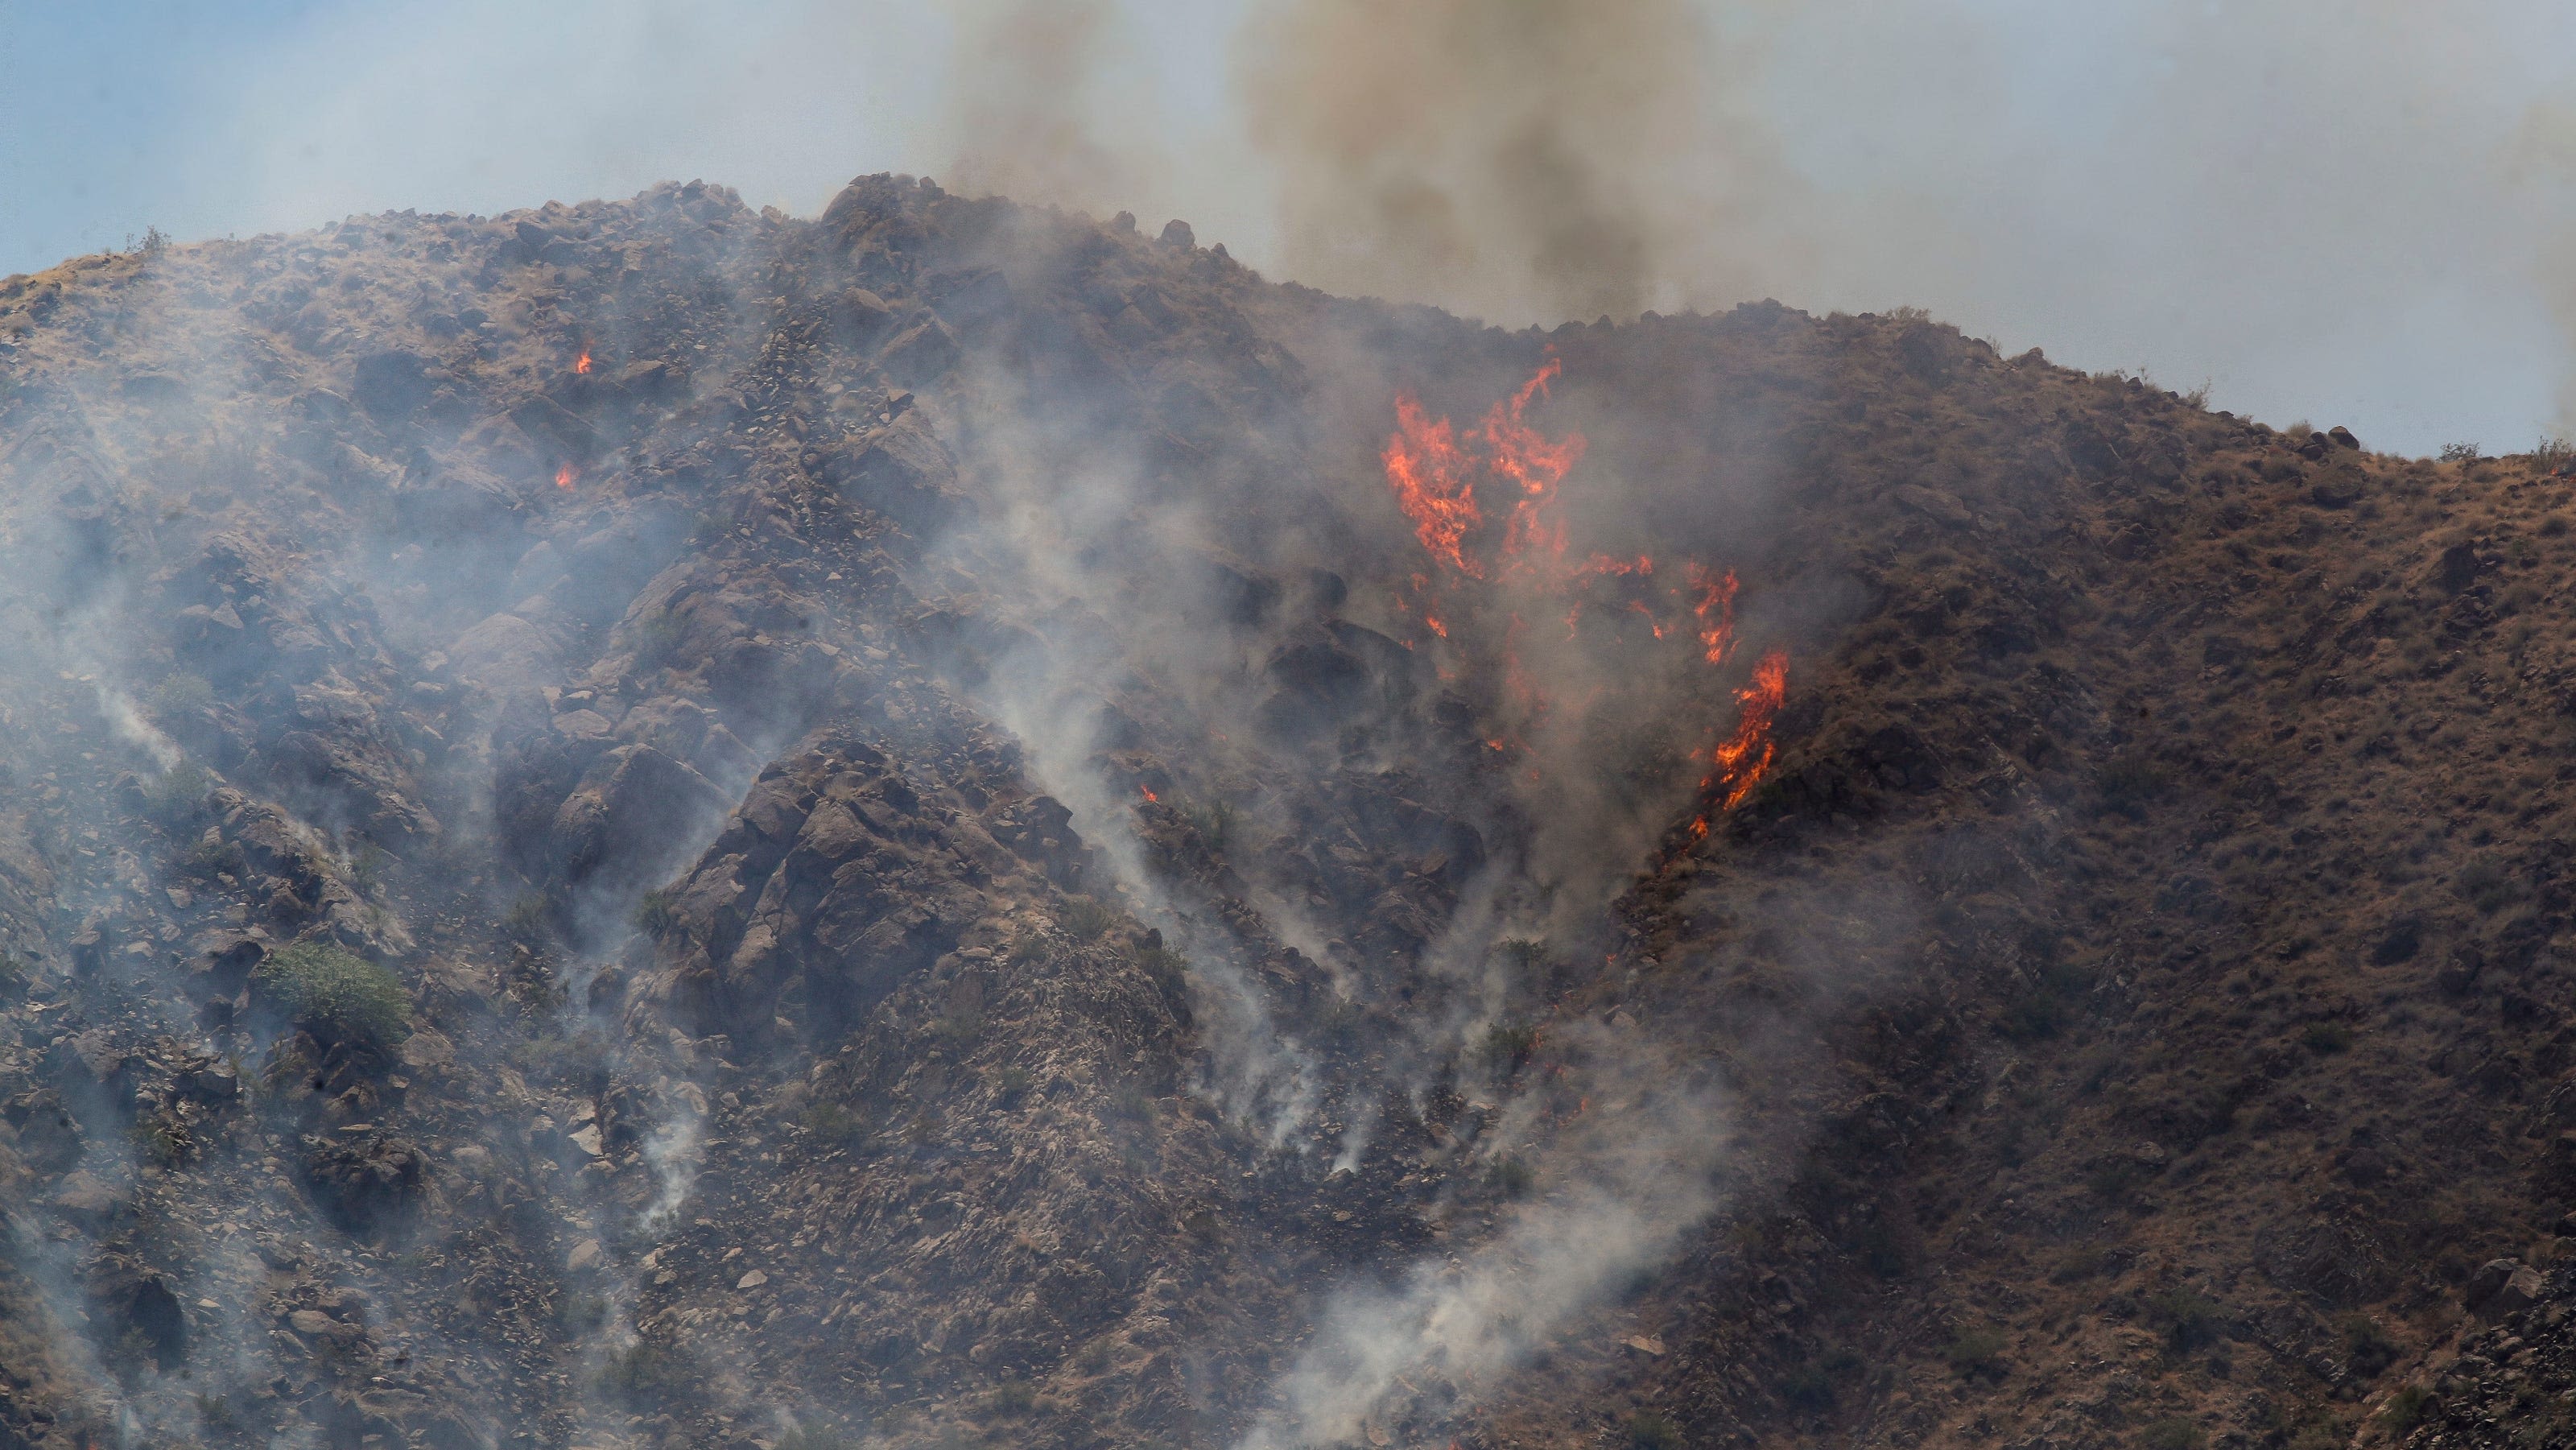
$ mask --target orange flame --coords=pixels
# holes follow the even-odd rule
[[[1462,573],[1481,578],[1482,569],[1462,552],[1466,535],[1483,523],[1483,516],[1474,497],[1466,459],[1446,418],[1432,420],[1411,395],[1399,395],[1396,401],[1398,426],[1380,454],[1390,484],[1424,548]]]
[[[1380,452],[1389,484],[1426,550],[1463,576],[1486,578],[1484,564],[1467,551],[1468,542],[1488,521],[1474,490],[1479,473],[1515,488],[1518,494],[1506,518],[1500,552],[1518,568],[1559,569],[1567,544],[1564,522],[1554,511],[1556,488],[1583,455],[1587,441],[1577,432],[1552,441],[1525,421],[1528,407],[1562,371],[1562,363],[1552,357],[1508,399],[1495,405],[1481,424],[1461,438],[1447,417],[1432,418],[1413,395],[1400,393],[1396,401],[1397,427]]]
[[[1432,634],[1454,644],[1462,625],[1470,642],[1496,613],[1508,618],[1494,649],[1504,698],[1527,729],[1555,717],[1578,729],[1606,687],[1598,683],[1581,699],[1551,700],[1521,654],[1530,639],[1521,608],[1537,603],[1530,593],[1554,597],[1546,617],[1562,618],[1568,640],[1581,640],[1585,613],[1593,606],[1643,616],[1654,641],[1686,635],[1699,659],[1712,668],[1728,664],[1736,648],[1737,575],[1685,559],[1683,581],[1661,590],[1653,586],[1654,559],[1594,553],[1572,564],[1558,489],[1587,452],[1582,433],[1551,439],[1528,422],[1528,410],[1562,374],[1562,363],[1551,356],[1515,391],[1463,434],[1406,392],[1395,399],[1396,425],[1379,454],[1397,504],[1437,568],[1412,575],[1398,602],[1405,614],[1419,616]],[[1687,827],[1693,840],[1707,835],[1712,815],[1738,807],[1771,769],[1778,751],[1771,731],[1786,696],[1786,654],[1773,649],[1736,693],[1737,721],[1732,736],[1706,746],[1702,809]],[[1464,578],[1513,591],[1489,613],[1465,591]],[[1504,492],[1512,502],[1497,520],[1485,507]],[[1445,682],[1455,675],[1445,663],[1438,672]],[[1503,752],[1504,739],[1484,743]]]
[[[1518,484],[1522,493],[1507,522],[1503,553],[1515,560],[1535,551],[1550,565],[1560,564],[1566,548],[1565,522],[1552,511],[1557,487],[1580,459],[1587,445],[1584,436],[1574,432],[1553,443],[1524,421],[1531,398],[1546,395],[1548,383],[1561,374],[1562,362],[1552,357],[1506,402],[1495,405],[1479,431],[1492,453],[1492,471]]]
[[[592,369],[592,356],[586,344],[578,356],[574,369],[576,374],[587,375]]]
[[[1712,665],[1722,664],[1731,645],[1733,632],[1733,602],[1738,589],[1737,577],[1730,569],[1720,577],[1713,577],[1695,563],[1689,570],[1692,584],[1700,593],[1692,609],[1699,622],[1698,636],[1707,662]]]
[[[573,490],[575,474],[573,469],[568,463],[559,467],[554,479],[555,486],[563,490]]]
[[[1159,796],[1149,787],[1140,785],[1140,789],[1145,800],[1150,803],[1159,803]]]
[[[1777,750],[1770,731],[1786,697],[1786,654],[1774,649],[1760,660],[1749,683],[1736,693],[1740,712],[1734,735],[1711,750],[1711,763],[1714,769],[1708,783],[1714,792],[1723,792],[1719,810],[1733,810],[1766,775]]]

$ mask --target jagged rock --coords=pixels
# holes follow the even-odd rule
[[[617,746],[600,755],[555,812],[549,835],[552,858],[567,883],[632,888],[665,879],[682,864],[686,844],[702,838],[731,804],[727,796],[692,767],[643,744]]]
[[[945,322],[933,316],[901,332],[886,343],[877,355],[877,366],[898,383],[909,388],[925,387],[939,380],[955,367],[962,353],[954,333]]]
[[[0,1120],[7,1123],[15,1134],[14,1147],[20,1159],[34,1172],[47,1177],[67,1171],[81,1158],[85,1146],[83,1133],[56,1089],[34,1088],[17,1093],[0,1104]]]
[[[958,488],[954,459],[919,414],[907,412],[885,427],[838,444],[824,455],[822,477],[852,502],[888,517],[909,532],[926,538],[953,523],[969,505]]]
[[[426,402],[435,385],[429,374],[429,361],[405,350],[394,349],[366,354],[355,361],[350,397],[376,419],[391,422],[408,416]]]
[[[303,1170],[317,1200],[352,1231],[374,1228],[409,1207],[426,1182],[427,1161],[418,1148],[402,1138],[377,1133],[353,1134],[342,1136],[305,1136]]]
[[[1961,526],[1971,525],[1974,516],[1964,502],[1954,494],[1915,485],[1900,485],[1893,492],[1895,498],[1901,503],[1940,522]]]
[[[172,1374],[188,1356],[191,1338],[184,1307],[163,1274],[127,1254],[111,1253],[102,1256],[90,1273],[89,1297],[111,1342],[129,1334],[140,1340],[160,1371]]]
[[[47,1206],[60,1216],[94,1236],[105,1234],[131,1209],[128,1200],[105,1182],[86,1171],[76,1169],[67,1174],[46,1200]]]
[[[212,1063],[190,1069],[179,1079],[179,1085],[186,1094],[203,1103],[219,1106],[237,1101],[242,1093],[238,1074],[226,1063]]]
[[[2539,1272],[2515,1259],[2501,1258],[2486,1262],[2471,1276],[2463,1291],[2463,1305],[2485,1319],[2501,1319],[2529,1307],[2541,1297],[2543,1280]]]

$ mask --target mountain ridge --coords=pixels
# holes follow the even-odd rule
[[[0,282],[16,840],[0,841],[11,955],[8,1435],[31,1445],[269,1437],[430,1445],[863,1443],[2320,1445],[2445,1433],[2455,1330],[2556,1255],[2566,673],[2545,612],[2563,587],[2569,489],[2549,458],[2418,463],[2212,413],[2139,381],[2012,359],[1917,314],[1816,318],[1778,306],[1517,332],[1269,283],[1193,239],[866,177],[805,223],[699,184],[497,218],[361,218],[307,237],[171,246]],[[1431,418],[1504,418],[1577,459],[1551,480],[1456,474],[1476,520],[1450,568],[1385,477],[1405,393]],[[376,1037],[296,1006],[293,941],[387,972],[409,1006]],[[1746,738],[1757,659],[1785,661],[1758,775],[1717,789],[1710,742]],[[1654,569],[1513,566],[1533,530],[1578,564],[1652,556]]]

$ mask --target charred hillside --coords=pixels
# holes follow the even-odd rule
[[[0,1446],[298,1443],[403,1446],[2455,1444],[2561,1433],[2571,1051],[2566,999],[2576,490],[2548,458],[2416,463],[1993,349],[1917,315],[1816,318],[1778,306],[1521,332],[1269,282],[1194,240],[875,176],[805,222],[699,184],[495,219],[380,215],[316,233],[94,257],[0,284],[0,1138]]]

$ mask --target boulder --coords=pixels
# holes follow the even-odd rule
[[[309,1135],[304,1138],[304,1173],[317,1201],[344,1226],[354,1231],[368,1228],[409,1206],[426,1184],[426,1157],[413,1143],[391,1135],[350,1133],[328,1137]]]
[[[929,535],[958,517],[966,505],[952,456],[920,413],[907,411],[886,427],[834,447],[825,454],[821,476],[851,502],[883,515],[916,537]]]
[[[124,1197],[104,1181],[84,1170],[74,1170],[66,1176],[46,1203],[56,1214],[93,1235],[103,1234],[112,1227],[127,1205]]]
[[[832,320],[836,334],[845,344],[862,347],[874,344],[896,325],[898,314],[877,294],[863,287],[850,287],[833,299]]]
[[[962,354],[956,335],[945,322],[932,317],[900,333],[886,344],[877,357],[877,365],[886,375],[907,388],[921,387],[938,380],[953,368]]]
[[[2451,544],[2441,552],[2434,565],[2434,582],[2446,592],[2455,594],[2465,590],[2475,582],[2481,569],[2481,562],[2474,546],[2466,542]]]
[[[664,360],[642,360],[630,364],[617,375],[617,384],[620,390],[633,397],[644,399],[659,399],[677,392],[685,380],[685,374],[676,366]]]
[[[2482,1265],[2470,1278],[2463,1295],[2464,1306],[2484,1319],[2500,1319],[2527,1308],[2537,1301],[2543,1292],[2544,1280],[2537,1270],[2513,1258],[2499,1258]]]
[[[82,1132],[57,1091],[48,1087],[23,1091],[0,1104],[0,1121],[5,1121],[16,1136],[14,1146],[19,1157],[31,1171],[46,1177],[66,1171],[79,1161],[85,1146]]]
[[[354,403],[381,422],[392,422],[412,415],[430,396],[436,385],[427,360],[411,352],[396,349],[364,354],[355,361],[351,394]]]
[[[692,767],[647,744],[626,744],[599,755],[554,812],[549,834],[556,871],[567,884],[593,883],[638,889],[666,879],[685,864],[690,848],[709,837],[732,803],[730,797]]]
[[[1962,527],[1973,524],[1973,515],[1964,502],[1954,493],[1908,484],[1893,489],[1893,496],[1901,504],[1945,524]]]

